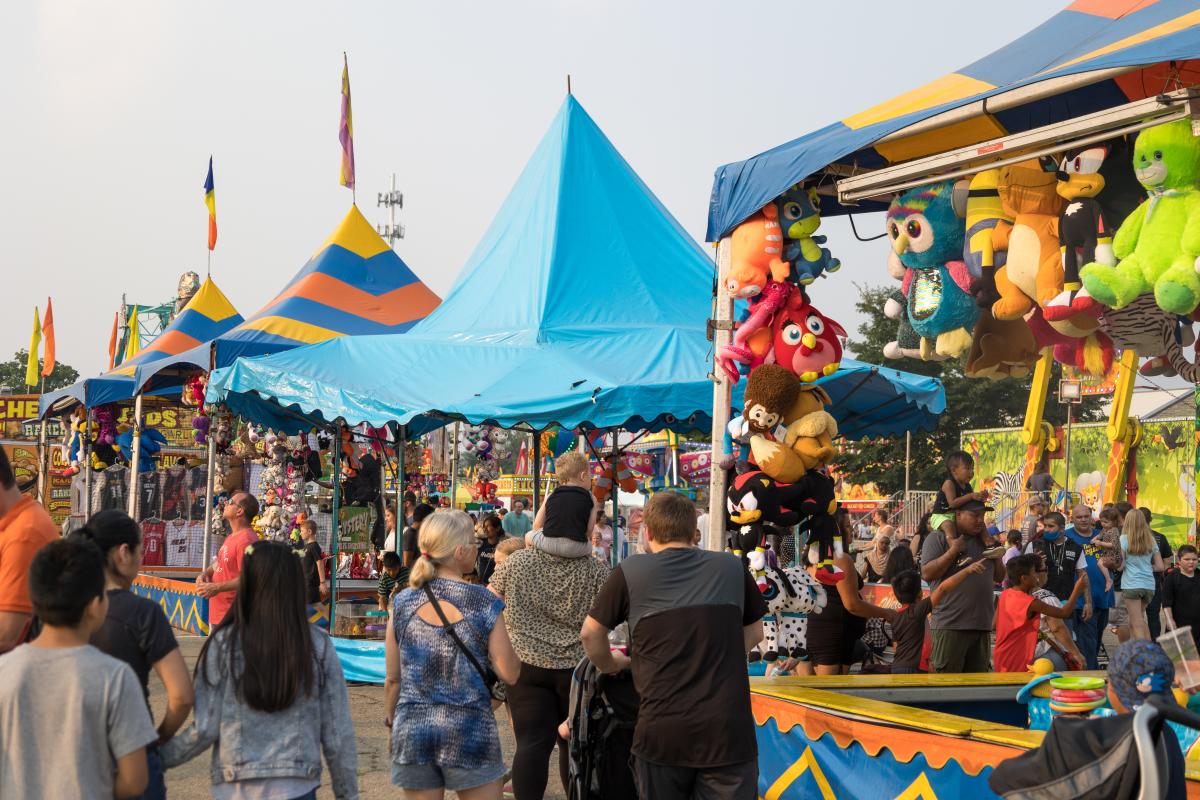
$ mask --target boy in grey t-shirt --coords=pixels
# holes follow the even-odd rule
[[[0,658],[0,742],[0,786],[4,795],[25,798],[126,798],[141,795],[148,783],[145,747],[158,739],[137,679],[130,667],[87,644],[90,637],[103,623],[108,610],[102,558],[94,543],[60,539],[39,550],[30,567],[29,584],[33,610],[44,627],[38,638]]]

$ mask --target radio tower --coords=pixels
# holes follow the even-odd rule
[[[394,248],[396,241],[405,237],[405,229],[403,224],[397,222],[396,217],[397,209],[403,209],[403,193],[396,190],[396,176],[394,172],[391,177],[391,191],[378,193],[378,206],[388,208],[389,222],[377,226],[377,233]]]

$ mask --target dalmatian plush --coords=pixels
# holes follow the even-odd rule
[[[761,659],[771,662],[782,656],[802,658],[806,652],[807,615],[821,612],[827,604],[826,588],[801,566],[783,569],[768,567],[766,571],[766,586],[762,594],[768,605],[768,616],[764,618],[764,640],[750,656],[751,661]]]

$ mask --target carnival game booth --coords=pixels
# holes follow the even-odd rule
[[[661,205],[574,98],[569,96],[443,304],[405,335],[340,339],[258,359],[243,359],[215,373],[208,387],[209,402],[223,403],[244,418],[295,424],[397,425],[406,436],[417,426],[455,420],[538,433],[551,427],[605,434],[611,450],[601,454],[602,461],[620,461],[619,431],[708,430],[712,424],[712,387],[705,316],[711,306],[712,262]],[[868,418],[873,412],[869,404],[885,393],[890,404],[885,414],[932,425],[945,402],[939,382],[923,378],[908,386],[893,380],[896,371],[865,367],[826,377],[831,392],[853,399],[833,413]],[[542,453],[534,452],[531,463],[541,465]],[[541,451],[541,436],[534,436],[535,451]]]
[[[1068,377],[1110,375],[1115,384],[1113,408],[1106,430],[1108,455],[1102,502],[1122,500],[1129,455],[1141,432],[1128,410],[1137,372],[1200,378],[1195,361],[1183,349],[1194,339],[1191,318],[1200,300],[1198,213],[1200,22],[1194,3],[1180,1],[1100,0],[1073,4],[1024,36],[956,73],[742,162],[718,168],[711,197],[708,238],[719,243],[718,359],[754,367],[756,331],[782,332],[795,289],[772,289],[772,282],[810,285],[815,271],[829,272],[834,258],[813,233],[821,216],[886,211],[878,220],[890,246],[880,247],[878,272],[898,281],[887,311],[898,327],[886,355],[902,359],[962,359],[965,375],[982,378],[1032,376],[1024,427],[1020,486],[1045,454],[1059,445],[1042,416],[1053,369],[1061,364]],[[760,791],[765,797],[861,796],[861,784],[847,785],[843,777],[871,775],[873,796],[989,795],[984,779],[1003,751],[980,752],[979,741],[1028,747],[1041,739],[1036,733],[1000,731],[1007,742],[995,742],[988,723],[960,715],[931,720],[912,697],[875,715],[846,705],[843,685],[782,679],[787,691],[753,695],[764,754]],[[928,731],[936,724],[945,732],[902,755],[884,743],[905,741],[896,731]],[[739,326],[728,325],[734,298],[750,299],[750,313]],[[949,768],[955,780],[940,787],[932,772]],[[838,692],[829,696],[810,688],[820,684]],[[941,691],[931,683],[920,691],[927,697]],[[847,733],[866,717],[867,727]],[[777,747],[781,732],[792,738]]]

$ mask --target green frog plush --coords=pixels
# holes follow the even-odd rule
[[[1095,263],[1087,264],[1080,272],[1086,291],[1102,304],[1119,309],[1129,304],[1140,295],[1153,292],[1158,305],[1168,313],[1188,315],[1200,304],[1200,276],[1196,273],[1200,258],[1200,157],[1200,139],[1192,135],[1190,120],[1184,119],[1145,129],[1138,135],[1134,148],[1133,165],[1137,178],[1149,196],[1120,226],[1113,241],[1113,252],[1119,262],[1114,266]]]

